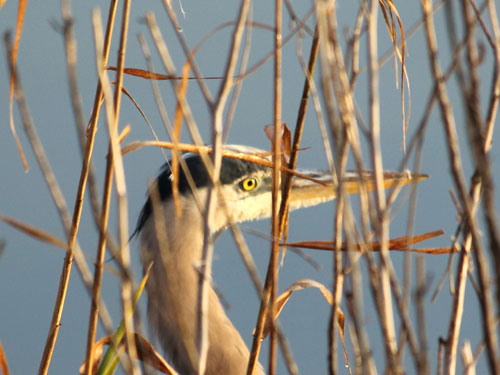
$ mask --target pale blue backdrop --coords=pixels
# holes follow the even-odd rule
[[[31,1],[28,5],[19,53],[19,69],[31,112],[47,154],[69,206],[73,207],[81,160],[67,85],[63,44],[60,32],[60,3]],[[35,241],[0,222],[0,240],[5,240],[6,248],[0,260],[0,336],[13,374],[32,374],[37,371],[49,325],[64,255],[62,251]],[[8,124],[8,72],[3,44],[0,61],[0,213],[18,218],[63,238],[61,223],[23,131],[17,109],[14,115],[31,170],[24,173]],[[457,223],[455,209],[447,191],[452,187],[440,114],[434,109],[425,137],[422,170],[432,177],[419,185],[415,233],[443,229],[446,235],[425,245],[448,247]],[[329,307],[316,290],[296,293],[282,314],[281,321],[302,374],[325,374],[327,370],[327,334]],[[256,317],[258,300],[231,237],[225,233],[216,245],[214,272],[216,283],[231,306],[228,314],[249,344]],[[245,81],[228,142],[270,149],[262,127],[272,122],[272,65],[271,60]],[[84,356],[90,299],[77,272],[74,268],[50,374],[76,373]],[[394,82],[394,69],[390,61],[381,68],[381,113],[384,168],[397,169],[403,156],[399,91]],[[102,13],[107,14],[106,4],[95,1],[73,3],[75,33],[78,47],[78,77],[86,116],[90,113],[97,79],[90,16],[92,8],[104,6]],[[218,25],[236,18],[237,1],[182,1],[186,16],[178,18],[184,35],[191,48],[208,32]],[[185,60],[160,1],[133,2],[126,66],[145,68],[144,58],[136,38],[138,33],[148,34],[143,18],[147,10],[154,11],[178,70]],[[162,164],[163,157],[159,149],[143,149],[125,157],[131,228],[144,202],[148,180],[154,177]],[[422,115],[431,87],[425,40],[421,29],[408,43],[407,69],[411,83],[412,109],[409,133],[413,133]],[[427,296],[430,349],[433,371],[436,367],[438,337],[446,334],[451,300],[446,286],[435,303],[429,304],[430,296],[447,264],[448,256],[428,256],[426,260],[430,290]],[[304,77],[296,56],[296,38],[283,48],[283,118],[291,127],[295,123]],[[292,214],[290,240],[330,240],[332,230],[333,204],[324,205]],[[297,279],[309,277],[331,287],[331,254],[308,251],[308,255],[324,266],[319,272],[294,254],[287,255],[280,279],[281,290]],[[222,74],[231,29],[225,29],[209,40],[195,57],[204,75],[216,76]],[[309,168],[325,168],[326,164],[315,113],[309,109],[302,145],[311,148],[301,153],[299,166]],[[126,76],[124,84],[147,115],[162,139],[166,139],[148,81]],[[481,339],[477,298],[469,287],[460,343],[469,338],[474,349]],[[129,100],[124,97],[119,125],[131,124],[132,131],[127,140],[152,139],[146,124]],[[383,369],[383,354],[376,314],[366,288],[365,320],[379,369]],[[210,141],[208,113],[195,81],[189,84],[189,100],[204,140]],[[78,239],[91,264],[98,237],[86,202]],[[104,298],[116,324],[120,315],[117,277],[106,273],[104,283]],[[271,31],[254,29],[250,65],[272,50],[273,44]],[[247,233],[247,240],[263,277],[269,251],[269,241]],[[95,147],[94,159],[101,189],[107,143],[102,120]],[[353,25],[358,5],[347,1],[337,1],[339,29]],[[0,32],[15,28],[17,1],[8,0],[0,12]],[[421,16],[420,3],[415,1],[396,4],[407,28]],[[258,1],[253,4],[254,21],[272,25],[273,8],[270,2]],[[464,123],[456,84],[452,80],[449,93],[457,109],[456,116],[462,146],[466,146]],[[443,11],[437,14],[440,55],[445,63],[450,61],[445,33]],[[361,115],[367,118],[366,84],[366,74],[361,74],[358,85],[358,104]],[[406,210],[402,207],[391,226],[391,237],[403,235],[406,228]],[[391,43],[380,14],[379,29],[380,54],[390,48]],[[159,84],[171,115],[176,102],[168,81]],[[487,50],[486,61],[480,70],[488,88],[492,67],[491,51]],[[263,221],[243,225],[267,236],[270,222]],[[496,128],[491,156],[497,172],[500,166],[497,144],[500,138]],[[137,241],[131,241],[135,278],[142,272],[137,255]],[[293,1],[300,16],[306,13],[313,2]],[[392,256],[400,277],[403,257],[398,254]],[[467,177],[471,174],[469,152],[463,152]],[[308,56],[311,37],[306,35],[303,45],[304,55]],[[215,95],[219,81],[208,81],[208,85]],[[111,52],[111,61],[116,61],[117,37]],[[478,373],[485,373],[485,360],[482,356]],[[414,371],[412,362],[407,360],[408,374]],[[280,361],[278,374],[285,374],[284,364]],[[289,18],[285,12],[284,25],[288,33]],[[161,71],[159,60],[155,57],[156,70]],[[114,217],[110,228],[117,227]]]

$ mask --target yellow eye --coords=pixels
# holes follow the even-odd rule
[[[257,187],[257,179],[252,177],[251,178],[247,178],[240,182],[240,187],[245,191],[251,191]]]

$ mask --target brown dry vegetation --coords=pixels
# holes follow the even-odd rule
[[[260,282],[238,227],[231,229],[262,300],[253,340],[251,364],[259,357],[268,357],[268,374],[276,374],[278,356],[282,356],[290,373],[298,372],[285,338],[288,333],[265,319],[270,309],[276,318],[294,290],[316,286],[331,306],[328,335],[328,373],[344,373],[346,360],[351,374],[431,374],[456,374],[458,362],[463,373],[473,374],[479,357],[485,359],[489,373],[500,374],[497,319],[500,300],[500,230],[496,208],[495,172],[490,155],[500,95],[500,31],[495,0],[421,1],[420,21],[414,25],[405,24],[392,0],[348,2],[314,0],[311,4],[312,21],[294,13],[293,2],[276,0],[268,12],[275,12],[275,24],[266,26],[251,18],[251,1],[243,0],[233,21],[220,26],[232,29],[225,66],[217,91],[212,93],[198,69],[197,47],[189,47],[177,24],[178,15],[168,0],[163,7],[184,50],[186,63],[175,67],[153,14],[147,12],[145,20],[164,70],[125,68],[128,34],[130,0],[119,3],[112,0],[108,16],[93,12],[92,23],[98,72],[93,110],[87,123],[78,88],[76,51],[70,2],[62,1],[62,27],[72,108],[80,139],[83,159],[77,192],[67,206],[39,139],[23,89],[22,71],[16,68],[16,55],[24,40],[7,33],[4,38],[11,75],[10,98],[18,107],[22,125],[64,225],[66,238],[61,239],[29,224],[28,218],[0,216],[1,221],[35,238],[66,250],[53,313],[38,373],[48,374],[61,323],[71,270],[76,266],[91,294],[87,346],[81,371],[88,375],[98,367],[103,344],[114,342],[108,338],[97,342],[96,329],[99,319],[109,336],[116,332],[100,295],[104,259],[109,251],[115,259],[121,283],[122,316],[112,319],[126,322],[119,331],[127,345],[121,346],[119,360],[126,373],[141,373],[136,357],[167,373],[174,373],[146,341],[135,334],[140,323],[132,318],[137,287],[130,266],[128,198],[122,156],[146,146],[171,148],[174,170],[180,152],[198,150],[206,155],[205,161],[217,177],[229,125],[245,78],[261,66],[246,67],[250,35],[255,27],[269,30],[275,34],[275,52],[262,59],[273,65],[274,127],[282,125],[282,48],[290,36],[297,36],[298,51],[304,38],[313,39],[307,57],[297,55],[304,71],[301,104],[288,141],[281,139],[281,132],[272,132],[270,149],[288,150],[286,159],[273,152],[274,197],[278,196],[280,173],[285,197],[300,148],[308,104],[314,108],[324,144],[324,151],[334,180],[343,173],[350,157],[358,171],[374,170],[376,177],[373,195],[361,188],[359,212],[354,210],[345,186],[338,184],[332,231],[324,236],[331,240],[328,244],[311,241],[293,245],[332,250],[331,264],[325,267],[331,272],[331,286],[308,280],[293,284],[280,297],[276,270],[288,235],[287,200],[274,201],[270,232],[271,248],[266,279]],[[414,237],[416,186],[412,184],[406,236],[390,239],[391,210],[397,191],[384,190],[380,114],[383,103],[379,70],[386,59],[378,48],[378,40],[389,36],[393,44],[390,54],[400,88],[400,102],[391,105],[401,106],[403,145],[400,168],[419,172],[430,112],[439,112],[448,156],[446,171],[452,178],[452,189],[459,218],[452,242],[442,249],[431,248],[414,255],[406,250],[426,237]],[[124,73],[150,79],[169,136],[151,136],[151,142],[127,138],[129,128],[119,126],[123,94],[130,95],[123,87]],[[449,266],[441,280],[449,276],[453,294],[447,307],[448,328],[439,333],[428,331],[425,312],[430,302],[425,263],[430,255],[424,253],[450,252]],[[426,98],[412,98],[405,60],[408,54],[407,39],[417,33],[425,37],[427,54],[418,58],[430,68],[433,85]],[[468,299],[478,304],[482,338],[475,348],[459,339],[467,284],[472,283],[477,299]],[[77,241],[84,200],[92,200],[93,216],[100,229],[94,234],[98,240],[94,266],[87,261]],[[209,108],[211,137],[201,140],[189,104],[187,86],[197,85]],[[104,137],[109,144],[102,197],[94,196],[96,180],[91,160],[96,136]],[[447,15],[448,46],[454,58],[447,66],[439,58],[434,14],[438,11]],[[176,110],[170,117],[160,108],[164,105],[156,86],[167,79],[176,94]],[[338,5],[358,7],[358,16],[345,36],[338,26]],[[368,112],[359,115],[356,97],[360,75],[366,75]],[[399,280],[389,250],[405,250],[404,282]],[[369,315],[381,333],[381,342],[374,342],[368,333],[364,318]],[[410,103],[416,99],[425,103],[423,113],[410,113],[417,127],[409,131]],[[118,232],[109,231],[110,201],[116,199]],[[447,86],[450,79],[457,80],[459,101],[451,101]],[[193,145],[179,144],[181,127],[187,127]],[[8,374],[7,360],[0,344],[0,373]],[[374,311],[366,312],[362,293],[372,295]],[[470,154],[474,173],[467,175],[461,161]],[[285,31],[282,24],[283,12],[293,20],[292,32]],[[260,350],[261,335],[269,333],[269,353]],[[106,118],[107,132],[96,133],[99,117]],[[493,67],[485,79],[478,72],[487,61]],[[139,39],[148,64],[151,52],[144,39]],[[383,347],[383,359],[372,356],[374,346]],[[439,341],[439,352],[429,352],[429,341]],[[339,346],[347,345],[346,359],[338,357]],[[118,55],[110,51],[112,40],[118,41]],[[15,137],[20,155],[24,155],[22,142]],[[205,267],[205,277],[210,279],[210,267]],[[464,131],[456,118],[464,118]],[[19,0],[20,15],[26,2]],[[213,144],[211,149],[202,148],[203,144]],[[385,25],[384,34],[376,24]],[[479,98],[489,105],[482,106]]]

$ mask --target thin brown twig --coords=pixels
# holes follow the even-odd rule
[[[167,47],[163,39],[160,31],[158,27],[153,13],[147,13],[146,18],[150,31],[160,56],[166,72],[171,75],[175,75],[175,68]],[[196,125],[192,112],[185,96],[181,95],[177,97],[179,103],[179,107],[187,126],[191,136],[194,142],[197,147],[202,147],[204,143]],[[159,107],[162,120],[170,137],[173,141],[173,131],[167,119],[166,112],[163,105]],[[200,152],[200,156],[203,163],[210,175],[212,172],[213,168],[209,159],[205,152]],[[177,81],[171,80],[171,85],[175,95],[177,94],[179,85]],[[175,14],[172,14],[170,9],[168,7],[167,9],[171,22],[175,23]],[[157,103],[162,102],[157,99],[156,98]],[[190,66],[193,67],[191,59]],[[186,169],[183,170],[186,174]],[[174,153],[176,151],[174,146]]]
[[[439,337],[438,342],[438,351],[437,370],[437,375],[442,375],[443,373],[443,354],[445,349],[446,343],[446,341],[441,337]]]
[[[230,46],[223,77],[215,102],[211,103],[209,97],[205,94],[212,111],[212,131],[211,138],[213,149],[211,156],[212,170],[212,183],[209,187],[205,205],[203,245],[201,261],[201,270],[199,278],[197,309],[197,346],[199,358],[198,369],[199,375],[204,375],[206,361],[208,353],[208,290],[209,286],[208,282],[211,277],[211,270],[213,255],[213,248],[211,223],[215,212],[216,190],[216,186],[220,173],[222,157],[221,151],[222,147],[223,113],[233,82],[233,78],[242,39],[243,32],[250,7],[250,2],[246,0],[241,3],[238,14],[237,21],[233,31],[233,35]],[[193,62],[190,53],[188,59],[191,65]]]
[[[96,258],[92,291],[91,307],[90,309],[85,361],[85,367],[84,371],[86,375],[91,375],[91,369],[90,364],[93,363],[95,336],[96,338],[98,309],[97,302],[100,298],[100,294],[102,281],[102,269],[105,253],[107,216],[102,209],[99,223],[100,233],[99,232],[98,248]],[[97,128],[97,123],[99,115],[102,92],[102,87],[99,79],[97,86],[92,114],[87,133],[88,134],[86,151],[88,149],[91,151]],[[113,0],[110,4],[103,48],[103,64],[107,64],[109,53],[113,28],[117,5],[117,1]],[[102,227],[105,222],[106,226]]]
[[[8,365],[6,355],[5,357],[5,352],[2,345],[1,340],[0,343],[0,372],[4,375],[9,375],[10,373]],[[1,242],[0,244],[0,251],[1,249]]]
[[[464,22],[467,26],[467,35],[471,35],[467,39],[467,59],[470,87],[465,93],[467,121],[468,138],[470,147],[476,167],[476,172],[481,179],[481,188],[482,202],[488,237],[490,252],[495,262],[494,272],[495,270],[497,280],[500,280],[500,257],[498,254],[500,251],[500,235],[497,216],[495,208],[495,191],[493,179],[492,166],[492,162],[487,152],[488,148],[488,141],[485,137],[489,125],[485,123],[481,114],[481,106],[479,100],[480,79],[478,70],[479,64],[478,48],[475,38],[474,27],[476,19],[473,15],[468,6],[464,4]],[[496,293],[496,299],[500,302],[500,286],[497,282]],[[494,96],[494,88],[493,86],[491,96]]]
[[[196,80],[204,97],[206,102],[209,106],[213,105],[213,99],[209,89],[205,82],[196,62],[194,61],[194,57],[191,50],[190,50],[187,42],[183,35],[179,26],[175,12],[170,1],[168,0],[163,0],[163,4],[172,24],[175,34],[184,52],[186,58],[197,79]],[[235,29],[239,28],[235,25]]]
[[[466,191],[459,152],[455,123],[451,109],[451,105],[448,98],[437,56],[437,46],[436,37],[431,12],[431,3],[427,0],[421,0],[422,6],[424,12],[426,37],[428,48],[430,62],[434,80],[436,82],[438,91],[438,98],[443,122],[447,139],[447,145],[451,172],[455,183],[464,212],[468,229],[472,237],[473,246],[475,250],[474,254],[478,269],[480,286],[484,293],[480,303],[482,315],[483,332],[486,339],[488,356],[490,371],[497,374],[500,370],[500,366],[497,357],[497,336],[492,323],[493,319],[488,283],[487,266],[481,242],[479,238],[478,227],[475,218],[472,213],[472,205]]]
[[[19,106],[24,127],[30,141],[36,157],[59,213],[60,218],[68,234],[70,230],[71,222],[63,196],[51,168],[32,122],[19,78],[17,72],[16,66],[11,64],[10,67],[14,85],[14,96]],[[70,267],[73,256],[70,247],[66,254],[55,304],[48,335],[41,362],[39,372],[41,374],[46,374],[49,366],[58,332],[60,325],[60,321],[66,293],[69,276]],[[11,51],[10,37],[7,33],[5,36],[5,42],[7,49],[7,54],[10,58]]]
[[[222,139],[223,144],[225,144],[228,138],[238,101],[243,85],[243,80],[239,80],[234,83],[234,88],[224,125]],[[246,35],[239,71],[239,76],[243,75],[247,67],[250,56],[252,35],[253,27],[247,27],[245,30]],[[251,25],[252,9],[250,8],[248,16],[249,22],[248,20],[247,24]]]
[[[459,260],[456,283],[456,292],[454,296],[449,323],[448,334],[446,341],[444,359],[445,372],[448,374],[454,374],[455,372],[459,333],[462,319],[465,300],[466,279],[469,268],[469,262],[472,238],[470,234],[467,234],[464,240],[464,243]],[[476,211],[479,200],[480,184],[475,183],[472,187],[471,197],[474,204],[474,212]]]
[[[307,25],[305,21],[301,20],[300,18],[295,11],[292,4],[290,0],[284,0],[285,4],[287,10],[291,20],[301,29],[307,32],[310,36],[314,37],[314,30],[313,30]]]
[[[387,254],[387,250],[389,223],[385,214],[386,208],[386,200],[383,185],[382,171],[383,171],[381,146],[380,141],[380,117],[379,84],[377,52],[378,43],[377,40],[377,19],[378,1],[373,0],[369,3],[367,19],[368,37],[368,70],[369,90],[370,146],[372,167],[375,173],[376,195],[376,219],[372,221],[378,238],[381,244],[379,286],[382,298],[381,324],[385,340],[386,359],[391,372],[397,373],[399,366],[396,362],[397,343],[395,337],[394,317],[391,295],[391,289],[389,273],[389,267],[390,261]]]
[[[67,243],[59,238],[51,234],[40,229],[11,217],[5,216],[0,214],[0,221],[2,221],[16,229],[38,240],[52,245],[64,250],[67,248]]]
[[[339,180],[338,195],[345,194],[343,187],[341,176],[345,168],[348,147],[352,147],[357,168],[361,171],[363,167],[359,144],[359,139],[354,111],[354,104],[344,65],[342,56],[337,37],[335,17],[330,16],[335,9],[326,4],[322,4],[317,10],[318,15],[318,27],[320,34],[322,69],[323,92],[327,106],[327,114],[333,136],[336,153],[336,170],[332,167],[332,178]],[[374,374],[376,370],[372,355],[370,350],[367,336],[361,320],[362,302],[360,298],[361,294],[357,288],[359,284],[359,278],[354,290],[355,312],[353,316],[360,346],[361,366],[358,371],[365,374]],[[348,241],[355,236],[352,215],[349,209],[348,200],[343,199],[345,210],[344,223]],[[367,200],[366,187],[362,183],[360,196],[362,207],[362,216],[364,232],[368,235],[367,224]],[[337,99],[340,114],[337,115],[335,105]],[[330,318],[330,327],[335,327],[332,323],[332,318]],[[341,212],[336,210],[336,218]],[[336,99],[332,96],[335,92]],[[362,6],[366,6],[363,1]],[[378,289],[373,289],[375,293]],[[332,332],[331,337],[335,337]]]
[[[494,40],[493,39],[488,30],[486,25],[485,25],[484,21],[481,16],[481,11],[477,6],[474,0],[468,0],[474,11],[475,15],[474,23],[475,21],[479,22],[479,24],[483,32],[486,37],[491,48],[494,50],[496,49]]]
[[[277,307],[275,305],[275,301],[277,297],[278,281],[279,270],[278,265],[278,259],[280,251],[279,241],[280,235],[280,219],[279,215],[280,205],[279,196],[281,189],[281,177],[280,172],[282,159],[281,155],[282,133],[281,135],[282,119],[282,45],[282,0],[275,0],[275,28],[274,45],[275,49],[274,70],[274,117],[273,158],[272,193],[272,202],[271,233],[273,240],[271,244],[271,254],[269,262],[268,273],[270,276],[270,287],[269,308],[271,316],[275,316]],[[277,338],[276,331],[272,322],[271,329],[269,352],[269,375],[274,375],[276,370],[277,352],[276,348]]]
[[[449,323],[447,342],[445,349],[445,373],[454,374],[456,369],[456,360],[458,348],[458,337],[463,314],[465,295],[465,290],[469,264],[469,255],[472,238],[470,232],[465,234],[464,239],[464,244],[459,261],[456,285],[456,291],[453,302],[453,306]],[[469,64],[471,63],[472,54],[471,47],[471,41],[473,34],[471,21],[474,22],[470,17],[471,13],[468,9],[468,7],[464,2],[463,6],[464,22],[467,26],[466,37],[467,53]],[[472,215],[475,214],[479,200],[479,193],[482,185],[478,179],[473,179],[471,186]],[[468,95],[469,90],[466,89],[466,83],[462,72],[460,70],[459,78],[464,98]],[[477,93],[477,77],[473,78],[476,74],[471,70],[470,75],[473,82],[471,90]],[[471,98],[470,105],[478,104]]]
[[[417,358],[417,371],[421,374],[429,374],[430,372],[428,346],[427,330],[425,308],[425,296],[427,289],[427,284],[425,268],[425,260],[423,255],[418,255],[416,261],[416,269],[417,281],[415,297],[417,316],[417,330],[419,338],[419,354]]]
[[[204,208],[199,196],[196,191],[196,187],[191,174],[184,159],[180,154],[180,148],[182,148],[182,144],[175,142],[171,142],[169,147],[174,154],[178,154],[178,161],[181,167],[193,194],[193,197],[200,212],[204,212]],[[168,117],[164,103],[159,88],[157,80],[150,80],[157,107],[159,110],[161,118],[168,135],[172,139],[174,138],[172,125]],[[148,69],[152,70],[151,54],[144,38],[139,34],[139,42],[143,51]],[[150,26],[154,26],[154,21],[151,16],[151,14],[146,15],[149,24],[151,22]],[[122,152],[125,156],[124,148]],[[156,141],[160,145],[160,141]],[[163,152],[164,147],[161,147]],[[166,162],[169,163],[168,159]]]
[[[15,85],[14,95],[18,104],[24,128],[30,142],[38,163],[55,205],[58,211],[60,219],[67,236],[69,237],[71,225],[71,220],[64,197],[44,151],[43,147],[38,136],[27,105],[23,89],[16,66],[11,65],[10,68],[13,74]],[[56,325],[51,324],[46,344],[40,365],[40,373],[46,372],[49,366],[53,351],[53,344],[58,333],[67,287],[69,275],[67,266],[63,265],[59,286],[51,322],[56,322]],[[90,292],[91,289],[91,274],[82,252],[76,240],[75,241],[72,256],[75,260],[85,285]],[[100,313],[105,329],[110,329],[111,326],[109,314],[104,304],[100,302]],[[5,38],[8,56],[10,52],[10,37],[6,33]],[[65,261],[68,260],[68,251],[66,251]]]
[[[300,106],[297,119],[292,146],[292,150],[288,167],[289,170],[295,170],[302,131],[304,125],[309,93],[319,44],[318,43],[318,35],[316,32],[311,48],[308,68],[306,72],[306,77],[302,94]],[[286,209],[288,202],[289,194],[291,187],[292,175],[288,174],[284,174],[282,198],[279,210],[279,229],[277,238],[281,238],[281,234],[284,229],[285,222],[284,218],[286,214]],[[251,360],[256,357],[256,353],[258,353],[261,340],[260,339],[262,333],[264,320],[259,313],[258,322],[262,322],[262,327],[258,325],[255,330],[254,339],[251,352]],[[265,295],[264,293],[262,305],[264,302]],[[262,312],[262,316],[264,316],[264,312]]]
[[[123,80],[123,73],[125,61],[125,53],[127,45],[130,14],[131,0],[125,0],[123,4],[119,45],[118,51],[115,90],[113,99],[114,111],[107,113],[108,119],[108,129],[111,148],[110,159],[113,165],[113,170],[115,177],[115,188],[117,196],[118,206],[118,230],[121,254],[120,259],[126,269],[129,269],[130,263],[130,253],[128,240],[129,236],[128,225],[128,209],[126,185],[122,156],[120,150],[118,135],[118,130],[121,104]],[[137,352],[133,335],[134,327],[132,318],[133,310],[133,292],[132,279],[130,273],[126,271],[121,280],[121,296],[126,340],[128,353],[132,358],[136,358]],[[135,362],[131,360],[131,373],[136,374],[140,371]],[[104,72],[104,64],[97,69],[103,69],[99,74],[101,79],[106,78]]]
[[[94,27],[96,55],[96,62],[100,83],[103,89],[104,102],[106,113],[108,132],[110,143],[108,162],[110,166],[107,172],[110,173],[110,179],[114,173],[118,205],[118,227],[120,246],[119,258],[125,272],[121,273],[121,290],[122,310],[125,327],[125,336],[129,357],[121,357],[126,359],[123,363],[130,373],[138,373],[137,365],[130,359],[136,357],[136,349],[133,341],[132,312],[132,281],[129,270],[128,227],[126,192],[122,158],[119,149],[119,141],[117,133],[118,127],[118,111],[121,98],[121,91],[123,73],[124,53],[128,23],[129,8],[130,4],[126,2],[123,9],[122,18],[122,26],[120,34],[120,46],[118,52],[118,69],[114,97],[111,91],[111,87],[102,59],[103,54],[102,50],[103,40],[100,14],[97,10],[93,12],[92,22]],[[104,206],[101,212],[105,211]],[[105,189],[104,194],[108,194]]]
[[[488,3],[491,25],[492,23],[493,34],[495,38],[494,49],[494,64],[492,85],[490,99],[486,119],[486,125],[487,129],[485,133],[485,152],[489,151],[492,143],[493,131],[499,103],[500,99],[500,28],[498,20],[498,17],[494,1],[489,0]]]
[[[274,48],[265,55],[257,62],[253,65],[240,76],[236,77],[236,81],[245,79],[250,75],[254,73],[264,65],[268,60],[274,56],[275,52]],[[297,26],[289,33],[282,39],[281,46],[285,46],[300,30],[300,26]],[[303,17],[301,24],[305,23],[314,13],[314,7]]]

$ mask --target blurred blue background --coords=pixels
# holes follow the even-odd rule
[[[59,2],[28,2],[18,59],[19,70],[31,113],[40,137],[69,207],[73,207],[81,166],[81,158],[68,91]],[[64,255],[62,251],[34,240],[0,222],[0,239],[7,243],[0,261],[0,337],[13,375],[37,372],[48,330]],[[0,59],[0,214],[14,217],[63,238],[64,231],[15,109],[15,121],[31,170],[25,174],[9,128],[8,109],[8,67],[3,46]],[[447,234],[421,246],[448,247],[457,224],[457,214],[448,192],[452,185],[440,115],[435,107],[429,120],[423,149],[422,168],[431,178],[419,184],[415,233],[443,229]],[[327,334],[329,306],[315,289],[295,293],[279,318],[301,372],[305,374],[327,374]],[[258,299],[230,235],[226,233],[217,241],[213,273],[216,283],[231,307],[228,314],[249,344],[258,309]],[[270,60],[245,80],[228,142],[270,149],[263,127],[273,122],[273,68]],[[75,267],[71,278],[60,331],[50,370],[51,374],[76,373],[84,357],[90,298]],[[384,169],[397,169],[403,157],[400,94],[395,84],[395,72],[391,59],[380,70],[382,142]],[[92,7],[103,7],[102,2],[86,1],[73,3],[74,28],[78,51],[78,77],[85,114],[90,115],[97,81],[91,14]],[[125,66],[147,69],[136,35],[143,32],[154,51],[144,19],[146,11],[154,12],[179,73],[185,58],[160,2],[133,2]],[[238,7],[237,1],[182,1],[185,17],[178,15],[182,33],[192,48],[210,31],[220,24],[235,19]],[[447,334],[451,298],[446,284],[435,303],[430,303],[430,297],[447,265],[449,256],[426,256],[429,290],[426,296],[431,368],[436,370],[438,338]],[[131,229],[144,202],[148,181],[155,177],[165,159],[158,148],[145,148],[124,157]],[[421,28],[408,42],[407,68],[411,86],[411,114],[409,135],[413,134],[421,118],[432,88],[423,32]],[[290,224],[290,241],[332,239],[334,203],[293,212]],[[283,119],[292,129],[295,124],[304,78],[296,53],[297,41],[295,36],[283,49]],[[305,251],[324,268],[316,270],[295,254],[289,252],[280,275],[280,291],[300,278],[312,278],[332,288],[332,253]],[[203,75],[217,76],[223,73],[232,28],[225,28],[207,41],[195,57]],[[310,104],[302,144],[309,149],[300,153],[299,166],[303,168],[327,168],[316,115]],[[124,85],[144,111],[162,140],[168,139],[161,122],[149,81],[126,75]],[[459,345],[470,339],[474,350],[482,338],[477,297],[469,286]],[[132,103],[123,97],[119,126],[132,125],[127,141],[153,139],[146,124]],[[379,370],[384,370],[383,352],[377,318],[366,282],[364,319]],[[191,80],[188,90],[189,101],[204,141],[210,143],[209,112],[196,82]],[[86,199],[78,239],[90,265],[93,261],[98,237],[89,205]],[[465,173],[468,179],[472,172],[466,137],[464,116],[456,82],[451,80],[448,86],[459,130]],[[250,67],[273,49],[273,33],[257,28],[252,31]],[[116,325],[120,318],[119,279],[105,272],[103,296]],[[246,238],[263,278],[270,247],[267,239],[247,233]],[[105,123],[100,121],[93,159],[102,189],[107,141]],[[358,4],[339,0],[336,4],[340,31],[353,30]],[[447,68],[450,58],[442,9],[435,15],[441,62]],[[407,29],[422,16],[419,2],[398,2],[397,8]],[[8,0],[0,11],[0,31],[14,30],[18,2]],[[480,68],[483,88],[482,106],[486,109],[492,69],[491,51],[487,48],[484,62]],[[273,25],[274,9],[269,2],[254,2],[253,17],[256,22]],[[359,113],[367,121],[367,74],[359,76],[356,94]],[[406,203],[398,211],[391,225],[391,238],[405,235],[407,209]],[[379,23],[379,55],[388,51],[392,45],[380,12]],[[169,81],[159,83],[170,117],[174,111],[176,102]],[[141,276],[137,240],[132,240],[131,246],[135,279]],[[241,226],[269,235],[269,221],[265,220]],[[496,128],[491,156],[495,171],[499,170],[498,132]],[[403,254],[391,254],[398,276],[402,280]],[[297,14],[304,16],[313,3],[293,1]],[[301,48],[307,60],[312,37],[305,34]],[[110,56],[110,65],[115,65],[118,40],[115,36]],[[220,80],[206,81],[215,97]],[[116,208],[113,204],[110,228],[116,230]],[[486,373],[484,354],[479,361],[478,373]],[[290,18],[284,11],[285,35],[289,32]],[[160,61],[154,52],[155,71],[163,72]],[[362,66],[366,63],[366,45],[361,44]],[[412,360],[407,360],[407,374],[414,371]],[[287,373],[280,359],[278,374]],[[263,363],[267,363],[267,349],[260,357]],[[183,140],[189,141],[188,132],[183,129]],[[314,29],[314,17],[307,24]],[[343,356],[339,351],[339,362],[343,364]],[[347,333],[348,350],[352,353]]]

